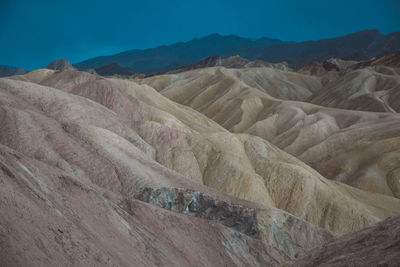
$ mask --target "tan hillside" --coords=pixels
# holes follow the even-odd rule
[[[172,212],[135,200],[127,200],[103,187],[99,187],[70,173],[33,159],[0,144],[0,199],[3,205],[0,211],[1,265],[6,266],[67,266],[72,264],[79,266],[127,266],[133,263],[143,266],[172,266],[178,264],[188,266],[214,266],[226,264],[248,266],[276,266],[290,258],[276,249],[259,240],[254,239],[217,223]]]
[[[341,179],[352,186],[329,180],[295,157],[283,151],[279,147],[309,163],[321,172],[334,173],[336,165],[330,165],[328,160],[320,162],[320,155],[330,155],[364,137],[380,147],[384,141],[397,133],[397,115],[343,111],[324,108],[305,103],[277,100],[258,89],[252,88],[237,78],[256,75],[238,70],[228,71],[218,68],[200,70],[202,79],[196,81],[196,76],[184,82],[190,88],[192,80],[196,85],[205,85],[199,96],[194,95],[192,100],[203,108],[204,115],[193,109],[170,100],[148,85],[118,78],[108,79],[71,69],[60,71],[42,69],[20,76],[0,79],[0,103],[2,163],[2,176],[6,185],[10,183],[10,177],[21,181],[19,190],[11,183],[2,194],[8,200],[8,192],[19,191],[23,196],[13,199],[13,205],[25,206],[37,214],[63,214],[42,223],[44,228],[32,229],[30,236],[23,236],[20,229],[30,229],[30,220],[22,219],[18,228],[6,227],[7,231],[24,238],[26,244],[34,244],[31,253],[18,260],[23,264],[45,253],[62,262],[66,256],[80,264],[91,264],[95,259],[104,265],[107,261],[121,264],[129,258],[117,258],[114,251],[103,252],[103,244],[115,242],[108,238],[99,239],[95,233],[109,231],[124,241],[115,246],[116,251],[121,246],[132,251],[130,260],[145,261],[141,248],[150,242],[158,247],[147,254],[151,263],[168,264],[168,260],[158,257],[157,250],[177,262],[188,263],[187,257],[201,265],[216,264],[222,259],[211,256],[206,259],[193,257],[194,251],[203,251],[198,255],[208,255],[207,249],[219,250],[217,243],[222,241],[228,244],[224,262],[253,266],[276,264],[300,257],[337,236],[360,230],[400,212],[400,200],[395,197],[397,177],[364,187],[364,177],[357,178],[361,185]],[[227,203],[229,212],[239,207],[252,211],[256,219],[252,234],[211,218],[187,218],[184,210],[175,212],[153,207],[134,199],[138,191],[144,188],[179,188],[204,194],[217,203]],[[172,221],[167,227],[173,232],[187,229],[189,239],[178,239],[179,235],[162,237],[130,243],[132,234],[160,231],[160,224],[148,221]],[[81,244],[74,253],[59,254],[64,245],[53,244],[57,238]],[[5,239],[7,260],[16,261],[15,239]],[[398,166],[394,156],[382,158],[380,165],[386,170]],[[226,92],[212,104],[202,103],[216,92],[224,84]],[[15,216],[15,209],[5,209],[1,225],[7,225]],[[187,92],[174,84],[161,93],[179,94]],[[214,71],[220,72],[222,82],[209,87]],[[200,236],[215,235],[213,241],[202,241],[186,248]],[[383,132],[376,132],[377,122],[392,124]],[[79,258],[83,250],[93,251],[92,255],[110,255]],[[306,127],[315,123],[328,126],[325,135],[321,127]],[[100,220],[87,210],[103,214],[104,219]],[[242,111],[233,112],[236,103],[241,103]],[[34,217],[34,225],[41,224],[40,217]],[[237,217],[241,224],[246,218],[244,214]],[[75,207],[81,200],[86,204],[82,208]],[[174,242],[175,246],[166,248],[168,242]],[[214,204],[206,204],[205,209],[209,210]],[[138,249],[131,248],[132,244],[140,244]],[[292,132],[304,138],[293,138]],[[214,228],[201,228],[212,223]],[[133,226],[137,224],[143,225],[144,229]],[[89,199],[84,192],[92,192]],[[332,141],[326,134],[333,133]],[[173,254],[183,249],[184,254]],[[157,83],[156,77],[148,78]],[[351,136],[345,135],[352,128]],[[48,224],[61,226],[56,229]],[[330,150],[335,144],[338,150]],[[193,229],[186,225],[197,225]],[[251,249],[254,253],[243,253]]]
[[[198,92],[194,95],[200,94],[200,90],[209,87],[215,89],[202,96],[210,98],[215,97],[217,98],[210,102],[209,105],[216,101],[218,97],[229,93],[225,91],[220,88],[233,88],[237,91],[241,90],[241,86],[247,86],[255,88],[277,98],[291,100],[305,100],[315,92],[321,88],[321,84],[318,78],[293,72],[283,71],[272,68],[254,68],[232,69],[227,69],[223,67],[213,67],[169,75],[163,75],[151,77],[140,81],[151,86],[168,97],[175,100],[180,103],[192,103],[193,97],[186,98],[187,94],[190,94],[192,90]],[[186,91],[180,96],[172,97],[172,94],[177,93],[176,88],[171,92],[167,92],[172,86],[177,88],[177,84],[181,91]]]
[[[72,94],[29,83],[4,79],[0,83],[12,94],[17,96],[41,109],[52,118],[56,120],[76,138],[82,139],[115,166],[115,180],[107,182],[128,195],[144,186],[165,186],[198,188],[191,181],[208,186],[228,194],[264,205],[283,209],[314,224],[340,234],[355,231],[395,213],[399,207],[397,199],[376,195],[371,195],[344,185],[329,182],[308,166],[271,145],[263,139],[247,135],[233,135],[197,112],[191,111],[166,99],[151,88],[124,80],[108,80],[85,73],[75,71],[55,72],[50,76],[44,71],[45,79],[40,79],[42,83],[50,85],[53,80],[56,88],[86,97],[78,97]],[[103,105],[101,106],[87,100],[87,97]],[[352,224],[348,224],[349,216],[354,220]],[[69,162],[66,168],[73,168]],[[108,175],[106,180],[110,180],[112,176]],[[155,159],[159,164],[152,163]],[[174,171],[184,175],[179,176]]]
[[[324,106],[345,109],[381,112],[400,112],[400,74],[395,69],[384,66],[376,66],[350,71],[335,81],[328,84],[322,89],[308,99],[312,103]]]
[[[396,171],[400,166],[398,161],[394,160],[395,157],[385,153],[390,152],[395,156],[398,151],[396,137],[400,137],[400,118],[398,114],[362,112],[327,108],[306,103],[280,100],[272,97],[258,89],[253,88],[238,79],[231,76],[229,70],[220,70],[216,68],[208,68],[198,72],[193,71],[185,73],[187,77],[184,83],[167,75],[141,80],[142,83],[147,83],[157,88],[162,94],[179,103],[187,105],[203,113],[230,131],[240,133],[247,133],[258,136],[272,143],[281,149],[295,156],[316,169],[325,177],[344,182],[368,191],[376,192],[398,197],[399,182],[396,178]],[[215,72],[224,75],[230,83],[211,83]],[[365,153],[367,146],[374,146],[374,154]],[[345,160],[344,154],[352,155]],[[164,87],[160,87],[164,81]],[[170,79],[170,83],[165,84]]]

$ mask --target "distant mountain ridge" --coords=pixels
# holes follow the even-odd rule
[[[238,52],[240,55],[251,60],[258,59],[273,62],[286,61],[294,67],[298,67],[313,61],[325,61],[331,58],[338,58],[346,60],[355,60],[360,61],[367,60],[374,57],[380,57],[400,51],[400,32],[395,32],[385,35],[376,30],[366,30],[350,34],[342,37],[295,43],[283,43],[278,45],[274,44],[268,47],[246,48],[241,48]]]
[[[26,73],[26,71],[22,68],[18,68],[10,66],[1,65],[0,68],[0,77],[4,77],[16,75],[21,75]]]
[[[137,73],[130,68],[128,67],[123,67],[121,66],[117,63],[111,63],[111,64],[100,67],[95,69],[96,73],[103,76],[120,75],[133,75]]]
[[[218,55],[224,58],[237,55],[250,60],[262,60],[275,63],[285,61],[293,67],[298,67],[312,61],[324,61],[330,58],[340,58],[348,60],[365,60],[371,58],[391,54],[400,51],[400,32],[396,32],[385,35],[376,30],[365,30],[341,37],[321,40],[300,42],[284,42],[280,40],[268,38],[261,38],[257,40],[253,40],[232,35],[226,36],[214,34],[201,38],[196,38],[187,42],[182,42],[171,45],[142,50],[131,50],[110,56],[95,57],[76,64],[75,67],[82,70],[96,68],[113,63],[117,63],[124,67],[128,67],[138,72],[146,73],[163,72],[194,64],[208,57]]]
[[[161,72],[170,70],[193,64],[210,56],[218,55],[224,58],[235,55],[235,51],[242,47],[264,47],[272,44],[281,43],[282,41],[276,39],[264,38],[253,40],[232,35],[224,36],[217,34],[213,34],[202,38],[195,38],[187,42],[181,42],[167,46],[161,46],[144,50],[131,50],[110,56],[101,56],[86,60],[75,65],[80,70],[96,68],[113,63],[117,63],[124,67],[129,67],[135,71],[144,73]]]

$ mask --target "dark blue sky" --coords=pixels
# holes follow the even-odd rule
[[[106,1],[100,0],[0,0],[0,64],[11,65],[32,69],[46,66],[50,61],[63,57],[75,63],[94,56],[111,54],[135,48],[146,48],[188,40],[214,33],[239,35],[245,37],[257,38],[263,36],[296,41],[334,37],[366,29],[379,29],[382,33],[386,33],[400,30],[400,0],[338,0],[334,1],[316,0],[195,0],[160,0],[156,1],[146,0],[137,1],[119,0]]]

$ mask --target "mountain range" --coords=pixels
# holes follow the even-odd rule
[[[109,56],[101,56],[86,60],[75,65],[79,70],[94,69],[117,62],[121,67],[128,67],[137,72],[148,73],[163,72],[194,64],[199,61],[211,56],[220,56],[224,58],[237,55],[250,60],[262,60],[275,63],[286,61],[292,67],[296,68],[312,61],[323,61],[333,57],[349,60],[366,60],[373,57],[377,57],[397,52],[400,48],[400,32],[396,32],[385,35],[376,30],[366,30],[340,37],[313,41],[297,42],[289,42],[268,38],[254,40],[233,35],[225,36],[214,34],[201,38],[196,38],[187,42],[182,42],[171,45],[142,50],[135,49]]]

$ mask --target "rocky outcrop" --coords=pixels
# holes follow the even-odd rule
[[[258,237],[256,216],[254,208],[248,208],[240,205],[236,205],[214,199],[200,192],[181,188],[161,188],[157,189],[149,188],[143,188],[134,194],[134,198],[138,199],[159,207],[192,216],[198,217],[217,222],[223,225],[254,238]]]
[[[310,250],[332,239],[331,234],[308,223],[288,213],[284,213],[277,209],[269,209],[258,207],[248,207],[238,204],[234,204],[218,200],[198,191],[181,188],[159,188],[155,189],[146,187],[141,189],[133,195],[134,198],[165,209],[191,216],[197,217],[216,222],[256,239],[260,239],[273,246],[292,258],[300,257]]]
[[[58,70],[73,69],[73,67],[71,63],[67,60],[63,58],[58,60],[57,60],[50,63],[46,68],[49,69],[54,70]]]

